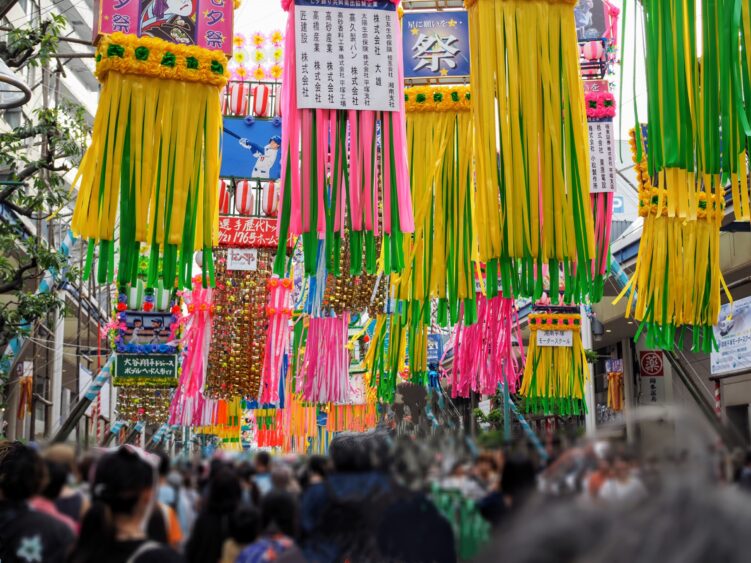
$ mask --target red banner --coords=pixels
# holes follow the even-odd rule
[[[278,242],[276,219],[272,218],[267,218],[236,216],[220,216],[219,235],[219,246],[233,248],[277,248]],[[294,243],[291,236],[288,240],[288,247],[292,247]]]
[[[609,92],[609,84],[608,80],[599,79],[597,80],[584,80],[584,92]]]

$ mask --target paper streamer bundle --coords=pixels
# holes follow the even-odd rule
[[[708,353],[715,345],[712,326],[717,323],[720,307],[720,288],[724,283],[720,269],[720,229],[725,207],[723,182],[732,170],[729,160],[735,150],[736,125],[728,116],[733,110],[731,98],[722,88],[729,79],[729,71],[722,59],[722,40],[716,32],[722,19],[719,3],[702,5],[701,20],[703,54],[700,62],[696,50],[697,40],[695,6],[646,0],[643,4],[645,19],[648,99],[647,164],[652,186],[643,185],[640,194],[640,215],[645,219],[635,272],[621,297],[632,288],[625,316],[634,316],[641,324],[638,335],[645,329],[647,346],[672,350],[677,334],[682,342],[682,326],[692,326],[693,350]],[[641,128],[637,126],[635,163],[640,163],[646,147]],[[675,29],[685,29],[683,34],[675,35]],[[634,290],[639,296],[634,307]],[[674,41],[664,41],[668,36],[674,36]]]
[[[453,397],[470,397],[470,391],[484,395],[494,395],[500,383],[507,383],[512,394],[516,389],[522,363],[514,354],[514,325],[517,327],[516,341],[521,345],[521,341],[518,326],[518,316],[513,300],[498,296],[488,300],[481,293],[478,297],[478,318],[476,323],[468,325],[463,322],[456,327],[454,343],[454,358],[450,378]]]
[[[141,421],[151,424],[163,424],[169,420],[173,389],[155,389],[124,387],[119,387],[117,394],[117,408],[118,418],[129,421]]]
[[[399,315],[393,315],[379,314],[376,320],[376,325],[367,350],[364,362],[367,376],[370,386],[376,388],[376,395],[379,402],[389,403],[393,402],[399,373],[404,369],[406,363],[407,347],[407,329],[403,326]]]
[[[268,329],[265,341],[265,353],[262,376],[261,402],[275,404],[279,403],[279,390],[284,356],[288,353],[291,329],[290,320],[292,315],[291,302],[292,280],[273,277],[267,282],[268,302],[266,310],[266,315],[268,319]]]
[[[189,315],[183,341],[185,350],[180,381],[171,405],[169,423],[189,426],[201,420],[205,402],[203,391],[208,365],[209,350],[212,336],[212,317],[214,312],[213,297],[213,292],[211,288],[203,289],[200,278],[193,278],[193,292],[184,294],[184,298],[187,303]]]
[[[415,233],[410,237],[405,237],[406,266],[401,275],[397,297],[404,301],[414,300],[424,304],[431,299],[439,300],[438,322],[443,325],[458,322],[461,301],[475,301],[473,259],[476,252],[474,245],[472,203],[474,191],[473,175],[472,124],[469,86],[435,87],[413,87],[405,90],[407,117],[407,134],[413,207],[415,214]],[[464,304],[468,310],[474,310],[474,305]]]
[[[379,111],[302,109],[298,106],[296,74],[295,16],[297,8],[292,0],[282,0],[282,5],[289,14],[286,35],[282,111],[284,117],[282,136],[283,151],[279,223],[280,240],[287,240],[288,233],[302,235],[306,275],[315,274],[319,239],[326,239],[328,269],[335,274],[346,229],[353,260],[350,266],[351,274],[363,272],[363,265],[359,259],[360,249],[365,248],[364,270],[373,275],[376,271],[377,248],[376,237],[383,236],[386,272],[400,271],[404,265],[402,234],[414,231],[408,172],[404,113],[401,32],[395,18],[393,28],[389,30],[395,48],[394,57],[398,71],[395,76],[397,111]],[[283,252],[279,252],[274,271],[281,276],[284,270]],[[381,28],[381,39],[385,48],[386,29]],[[382,17],[384,27],[393,19]],[[376,133],[380,121],[380,136]]]
[[[90,144],[73,184],[79,191],[72,222],[74,232],[90,243],[85,273],[89,274],[95,243],[99,243],[98,281],[112,283],[115,258],[114,240],[119,237],[118,283],[135,283],[140,249],[143,244],[150,250],[150,261],[147,287],[155,287],[160,267],[170,287],[175,278],[181,287],[191,287],[191,273],[194,248],[204,253],[204,284],[213,282],[212,248],[218,235],[217,194],[220,161],[219,146],[222,123],[219,95],[227,79],[224,53],[199,47],[173,44],[154,38],[115,33],[101,37],[97,48],[95,73],[102,86]],[[119,235],[114,232],[119,211]]]
[[[589,370],[581,339],[580,323],[581,319],[580,314],[542,313],[529,314],[530,340],[522,383],[519,392],[525,398],[524,405],[526,411],[543,415],[579,415],[588,412],[584,394],[584,385],[589,376]],[[571,336],[571,345],[538,345],[538,333],[542,332],[554,331],[566,340],[568,332]]]
[[[342,316],[321,318],[310,318],[304,360],[301,370],[302,382],[302,396],[305,401],[320,403],[330,402],[345,403],[349,401],[350,395],[349,370],[350,358],[347,346],[348,340],[349,313],[345,312]]]
[[[470,22],[472,111],[475,133],[477,180],[475,219],[480,259],[488,265],[488,286],[495,289],[499,268],[504,296],[539,298],[542,292],[540,270],[543,264],[550,264],[552,286],[557,286],[559,266],[563,268],[566,290],[565,302],[578,301],[591,294],[592,274],[589,265],[595,254],[592,214],[589,189],[589,151],[573,2],[566,0],[465,0]]]
[[[612,372],[607,374],[608,383],[607,384],[607,406],[612,410],[618,412],[623,411],[624,399],[624,379],[623,381],[624,374],[621,372]]]
[[[331,405],[327,410],[327,423],[326,428],[328,432],[364,432],[374,429],[377,423],[377,409],[375,403],[370,402],[363,405]]]

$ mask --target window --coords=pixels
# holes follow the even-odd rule
[[[18,108],[12,109],[4,111],[3,117],[6,122],[10,128],[16,128],[21,126],[23,116],[22,111]]]

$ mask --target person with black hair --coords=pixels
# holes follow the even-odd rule
[[[70,528],[58,520],[44,513],[32,510],[27,502],[42,490],[45,477],[45,469],[42,459],[35,450],[18,442],[0,442],[0,560],[4,563],[29,563],[36,562],[63,563],[74,541],[74,535]]]
[[[260,513],[255,507],[245,504],[237,508],[230,518],[229,525],[229,536],[223,545],[221,563],[235,563],[240,553],[258,538],[260,526]]]
[[[123,446],[104,456],[97,462],[92,488],[92,504],[82,523],[79,539],[68,563],[97,563],[105,561],[109,563],[180,563],[183,559],[167,546],[147,539],[146,524],[154,506],[156,477],[158,460],[136,448],[129,446]]]
[[[57,507],[55,502],[59,497],[67,478],[67,468],[63,465],[48,459],[44,461],[46,469],[46,483],[40,494],[30,500],[29,505],[35,510],[46,513],[69,527],[74,534],[78,533],[79,527],[78,523],[68,516],[60,512]]]
[[[272,561],[292,563],[305,560],[294,540],[298,532],[298,509],[296,500],[291,494],[282,491],[273,490],[263,497],[261,504],[261,521],[262,537],[243,550],[237,558],[236,563],[264,563]]]
[[[192,532],[185,549],[186,558],[191,563],[216,563],[221,559],[223,545],[230,533],[230,520],[232,515],[241,504],[242,490],[239,478],[235,470],[225,464],[212,465],[211,477],[207,485],[206,496],[201,510],[194,524]]]
[[[156,450],[155,454],[159,459],[159,481],[157,489],[157,499],[156,508],[150,520],[148,529],[150,538],[156,541],[167,543],[173,547],[179,546],[183,539],[182,529],[178,517],[180,505],[179,486],[176,488],[167,482],[171,466],[170,457],[163,450]]]
[[[259,451],[254,458],[255,474],[253,478],[262,497],[272,489],[271,474],[271,457],[269,453],[265,451]]]

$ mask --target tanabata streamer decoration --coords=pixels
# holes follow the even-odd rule
[[[579,415],[588,412],[584,394],[584,385],[589,376],[589,370],[581,338],[581,318],[579,314],[556,313],[531,313],[529,317],[530,339],[523,379],[519,392],[525,398],[524,405],[526,411],[543,415]],[[538,331],[559,331],[572,333],[572,346],[540,346],[537,341]]]
[[[325,402],[346,403],[350,398],[349,368],[350,362],[348,344],[349,311],[338,316],[321,318],[310,318],[304,358],[301,368],[302,384],[302,396],[305,401],[321,403]]]
[[[624,399],[624,391],[623,387],[624,383],[622,372],[611,372],[606,375],[608,380],[607,387],[607,406],[612,410],[618,412],[623,411]]]
[[[117,406],[118,418],[130,421],[141,421],[151,424],[162,424],[168,421],[173,389],[143,389],[127,387],[119,387],[117,395]]]
[[[267,282],[268,300],[266,311],[268,322],[267,335],[265,341],[265,357],[262,375],[261,403],[279,403],[279,390],[284,356],[288,353],[290,341],[292,312],[291,293],[293,284],[291,279],[273,277]]]
[[[504,297],[540,297],[542,293],[540,270],[545,263],[550,265],[551,286],[556,287],[560,265],[565,276],[566,302],[579,301],[591,294],[592,274],[589,266],[595,255],[593,226],[589,187],[589,151],[573,2],[568,0],[465,0],[470,22],[472,112],[474,121],[477,176],[475,220],[480,260],[487,263],[488,286],[495,288],[499,267]],[[554,291],[552,297],[557,303],[558,295]]]
[[[202,287],[200,277],[194,277],[192,292],[186,292],[184,297],[189,312],[184,340],[185,355],[183,361],[182,373],[177,391],[170,407],[170,424],[190,425],[202,419],[205,405],[203,391],[208,365],[208,359],[209,349],[212,337],[212,318],[214,313],[213,296],[213,289]]]
[[[473,175],[472,124],[469,86],[451,86],[447,87],[413,87],[405,90],[407,117],[407,134],[413,209],[415,213],[415,231],[412,237],[404,237],[406,264],[399,280],[398,300],[417,302],[425,314],[430,314],[430,298],[438,299],[438,321],[441,325],[458,322],[460,305],[463,301],[467,321],[475,319],[473,258],[476,252],[472,226],[473,222],[472,196],[474,192]]]
[[[159,269],[170,288],[175,279],[181,287],[191,287],[193,249],[204,253],[204,284],[213,283],[212,248],[218,240],[217,189],[220,162],[219,147],[222,122],[219,94],[227,79],[225,54],[199,47],[174,44],[154,38],[113,33],[101,37],[97,47],[95,73],[102,86],[90,144],[73,184],[79,190],[72,222],[74,232],[90,243],[84,274],[89,275],[96,242],[99,246],[98,283],[112,282],[115,265],[115,240],[119,237],[117,283],[135,283],[141,246],[149,249],[148,287],[156,287]],[[119,210],[119,236],[114,232]]]
[[[514,325],[517,327],[516,341],[521,345],[521,335],[518,328],[518,316],[513,300],[499,296],[489,299],[479,293],[478,300],[478,318],[475,324],[460,323],[456,328],[454,340],[454,358],[450,378],[452,397],[470,397],[470,391],[478,394],[494,395],[500,383],[507,383],[511,392],[515,392],[521,370],[522,358],[517,359],[514,352]]]
[[[205,391],[206,396],[213,398],[242,397],[257,400],[261,387],[261,379],[264,362],[268,321],[267,308],[266,283],[271,274],[273,249],[259,248],[257,252],[257,269],[253,271],[227,270],[226,250],[217,250],[217,276],[220,281],[214,293],[214,312],[208,369]]]
[[[279,219],[280,241],[287,241],[288,233],[302,235],[306,274],[314,275],[316,271],[319,238],[325,238],[328,270],[336,273],[346,229],[353,260],[350,265],[350,273],[357,274],[363,271],[359,249],[365,248],[365,272],[376,274],[377,249],[376,238],[382,235],[385,252],[384,268],[387,273],[401,271],[404,266],[403,234],[414,231],[414,226],[407,165],[407,151],[402,90],[403,79],[401,31],[396,25],[391,31],[395,45],[394,57],[398,67],[397,87],[400,110],[395,112],[313,109],[298,109],[296,86],[295,5],[293,0],[282,0],[282,7],[289,12],[286,35],[282,111],[284,118],[282,130],[283,152]],[[279,251],[274,269],[277,275],[284,275],[284,253]]]
[[[736,112],[730,91],[730,67],[737,64],[737,58],[725,50],[732,41],[719,34],[732,10],[725,2],[701,3],[701,41],[704,49],[700,59],[697,55],[697,15],[694,3],[672,3],[644,0],[642,4],[645,17],[648,101],[647,134],[649,145],[646,157],[651,186],[643,185],[640,194],[640,214],[645,221],[634,275],[618,299],[631,289],[626,311],[626,317],[633,315],[641,324],[637,337],[645,330],[647,347],[673,349],[676,334],[681,347],[684,326],[692,327],[692,349],[708,353],[716,345],[712,328],[718,319],[720,307],[720,288],[724,283],[720,267],[720,228],[725,209],[724,182],[729,178],[736,196],[738,181],[747,191],[745,158],[739,160],[740,146]],[[641,163],[645,148],[641,128],[637,126],[635,163]],[[743,208],[742,200],[736,202],[737,208]],[[676,36],[675,29],[685,30]]]

